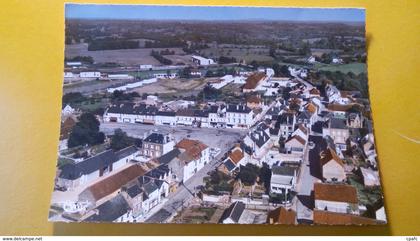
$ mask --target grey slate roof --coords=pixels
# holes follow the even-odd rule
[[[129,206],[125,199],[120,194],[115,197],[97,207],[98,213],[91,216],[84,220],[84,221],[93,222],[111,222],[117,219],[129,211]]]
[[[179,149],[175,148],[174,149],[163,155],[157,158],[160,163],[163,164],[167,164],[174,159],[178,157],[181,153],[181,151]]]
[[[293,120],[294,114],[290,113],[282,113],[282,114],[278,116],[277,120],[276,127],[279,127],[279,125],[293,125]]]
[[[142,194],[142,191],[140,187],[136,184],[128,188],[127,189],[126,191],[128,195],[132,198],[133,198],[140,194],[141,192]]]
[[[156,114],[156,115],[161,116],[175,116],[176,114],[175,112],[171,111],[158,111]]]
[[[149,142],[159,144],[163,144],[165,137],[166,136],[160,133],[151,133],[149,136],[144,139],[144,142]]]
[[[233,162],[229,159],[224,162],[225,167],[229,170],[227,171],[231,171],[235,169],[236,167],[236,165],[232,163]]]
[[[137,148],[134,146],[130,146],[128,147],[127,147],[116,152],[115,153],[115,154],[117,158],[117,159],[121,159],[133,154],[136,152],[137,152]]]
[[[169,174],[170,171],[168,165],[166,164],[164,164],[157,167],[158,168],[153,169],[147,173],[145,175],[152,178],[157,178],[157,179],[161,178],[165,175]]]
[[[241,216],[245,209],[245,205],[243,202],[237,201],[236,202],[230,205],[229,208],[225,210],[220,220],[220,222],[222,222],[228,218],[230,218],[236,223],[238,223]]]
[[[61,170],[59,177],[70,180],[74,180],[82,176],[82,175],[86,175],[92,173],[113,163],[118,160],[115,154],[112,150],[108,150],[103,152],[77,163],[67,164],[60,168]]]
[[[331,118],[329,122],[330,128],[339,129],[347,129],[346,123],[346,119],[334,118],[335,117]]]
[[[149,195],[158,189],[158,187],[155,182],[151,181],[143,185],[144,191]]]
[[[277,175],[290,176],[294,176],[294,174],[297,169],[298,168],[286,166],[273,166],[272,169],[272,173]]]
[[[227,107],[226,112],[239,113],[250,113],[252,110],[248,107],[245,105],[227,105]]]
[[[259,147],[261,147],[270,140],[270,136],[264,131],[260,130],[262,131],[254,131],[250,136],[251,140]]]
[[[306,110],[304,111],[303,111],[298,115],[297,119],[302,120],[309,120],[311,118],[311,114]]]
[[[158,112],[158,108],[154,106],[148,106],[144,104],[141,104],[137,105],[133,103],[117,103],[119,104],[114,104],[109,107],[108,106],[107,112],[109,113],[128,114],[149,115],[154,115]]]

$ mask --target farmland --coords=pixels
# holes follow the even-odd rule
[[[88,44],[83,43],[81,44],[76,44],[66,45],[65,52],[66,57],[71,58],[77,56],[91,56],[96,63],[117,63],[124,66],[131,65],[149,64],[154,65],[162,65],[156,59],[150,56],[151,48],[128,49],[110,50],[88,51]],[[169,50],[173,50],[177,54],[182,55],[185,53],[179,48],[169,48]],[[153,50],[161,51],[167,48],[154,48]]]
[[[342,72],[345,73],[351,72],[355,74],[366,73],[367,69],[366,68],[366,64],[364,63],[348,63],[350,64],[334,65],[321,65],[317,68],[318,70],[335,72],[336,71]]]

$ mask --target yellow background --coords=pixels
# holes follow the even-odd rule
[[[244,0],[219,0],[198,2],[193,0],[174,1],[169,0],[141,1],[107,1],[115,3],[223,5],[350,7],[363,7],[367,8],[368,71],[370,94],[379,159],[389,225],[373,227],[332,227],[324,226],[310,227],[269,226],[175,225],[126,224],[68,224],[47,222],[48,209],[55,171],[62,90],[64,49],[64,0],[34,0],[22,1],[0,0],[0,235],[53,235],[142,235],[178,235],[182,234],[209,235],[213,234],[246,235],[380,235],[420,235],[420,155],[418,141],[420,137],[419,79],[420,9],[419,1],[394,1],[372,0],[361,1],[339,0],[318,1]]]

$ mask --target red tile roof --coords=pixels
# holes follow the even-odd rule
[[[230,153],[229,157],[232,161],[233,162],[236,164],[238,164],[240,160],[242,160],[244,156],[243,152],[242,151],[237,149],[238,150],[233,151],[235,152]]]
[[[315,200],[320,200],[340,202],[352,203],[354,204],[358,203],[357,191],[356,188],[350,185],[338,184],[333,184],[315,183],[314,186],[314,190]]]
[[[243,89],[255,89],[261,80],[262,80],[266,77],[265,73],[261,72],[259,72],[251,75],[246,79],[246,83],[243,87]]]
[[[320,91],[316,88],[315,87],[313,88],[309,91],[310,94],[315,95],[320,95]]]
[[[81,194],[86,192],[90,192],[95,200],[97,201],[113,193],[119,189],[124,185],[128,183],[136,178],[141,176],[145,174],[146,170],[142,166],[138,165],[132,165],[94,184],[85,189]]]
[[[321,153],[321,157],[320,160],[321,166],[323,166],[332,160],[336,161],[340,166],[344,166],[344,164],[340,157],[336,154],[336,152],[329,147],[326,150]]]
[[[279,208],[273,210],[268,213],[267,219],[267,223],[272,224],[295,224],[296,222],[296,212],[290,209],[288,211],[287,209],[283,207],[279,207]]]
[[[312,114],[314,114],[315,113],[317,109],[315,105],[311,103],[309,103],[306,107],[307,110]]]
[[[208,146],[198,140],[184,139],[177,143],[175,147],[182,149],[186,150],[185,151],[179,155],[179,159],[185,162],[186,163],[188,163],[194,160],[200,159],[202,154],[201,154],[203,150],[205,150]]]
[[[329,211],[314,210],[313,215],[313,220],[315,224],[341,225],[368,225],[377,224],[380,222],[377,220],[373,219],[359,216],[350,214],[340,213],[329,212]]]
[[[261,101],[261,100],[258,96],[252,95],[251,97],[250,95],[247,99],[247,103],[255,103],[259,104]]]

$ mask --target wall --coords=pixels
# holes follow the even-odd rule
[[[114,224],[68,224],[47,222],[48,209],[55,171],[60,121],[64,50],[64,1],[54,0],[11,1],[0,1],[0,131],[1,135],[0,142],[0,234],[64,235],[115,234],[153,234],[157,235],[168,234],[201,235],[210,234],[263,235],[285,235],[322,234],[326,235],[355,234],[369,235],[373,234],[420,235],[419,222],[420,211],[417,207],[420,200],[420,193],[411,191],[420,189],[417,172],[420,168],[419,127],[418,91],[420,86],[419,53],[420,30],[419,19],[420,6],[418,1],[336,0],[307,0],[303,1],[283,0],[254,1],[248,0],[202,0],[200,4],[235,5],[354,7],[367,7],[367,23],[369,83],[381,175],[385,194],[387,214],[390,222],[387,226],[372,227],[344,227],[310,226],[300,227],[252,225],[245,229],[241,226],[193,225],[165,225],[137,224],[126,225]],[[109,1],[90,0],[91,3],[118,3],[199,4],[193,0],[141,0]]]

